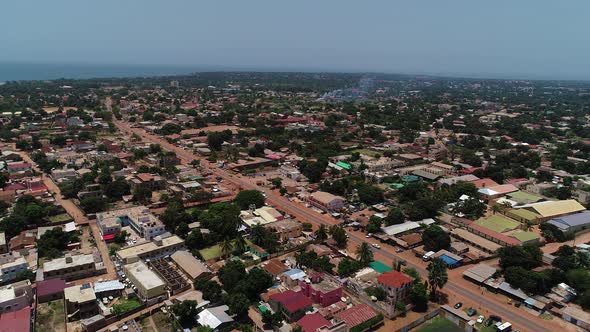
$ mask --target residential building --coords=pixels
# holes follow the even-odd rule
[[[121,227],[129,226],[142,237],[149,241],[158,236],[166,232],[164,224],[159,219],[153,215],[147,207],[143,206],[138,206],[124,209],[105,212],[97,214],[97,222],[104,237],[111,234],[115,234],[121,231]]]
[[[44,303],[63,298],[64,290],[67,286],[66,282],[61,279],[50,279],[36,282],[36,295],[38,303]]]
[[[293,322],[299,320],[304,316],[306,311],[311,310],[313,304],[312,300],[301,293],[290,290],[284,291],[286,292],[272,294],[269,299],[269,303],[274,312],[280,312],[288,322]]]
[[[28,270],[29,266],[25,258],[24,257],[12,254],[4,254],[0,260],[0,282],[5,283],[16,279],[17,275],[23,272]]]
[[[341,299],[343,295],[343,291],[341,286],[332,281],[328,279],[324,279],[320,280],[314,277],[314,282],[300,281],[301,292],[315,303],[320,304],[323,308],[337,302]]]
[[[166,284],[153,270],[149,269],[147,265],[141,261],[136,262],[124,266],[124,270],[131,283],[136,286],[138,295],[144,302],[150,302],[155,299],[155,301],[166,298]]]
[[[133,191],[140,187],[154,191],[164,189],[166,184],[165,179],[158,175],[151,174],[147,173],[141,173],[129,176],[126,179],[129,184],[132,191]]]
[[[216,307],[208,308],[200,312],[197,316],[197,321],[199,325],[208,327],[216,331],[225,327],[230,324],[234,321],[228,313],[229,309],[230,308],[226,305]]]
[[[0,330],[8,332],[31,332],[31,307],[27,307],[17,311],[13,311],[1,314],[0,315]],[[11,327],[8,329],[4,330],[4,327]]]
[[[180,250],[173,253],[170,257],[179,268],[193,281],[204,278],[206,279],[212,276],[212,274],[208,267],[202,262],[193,256],[190,252],[184,250]]]
[[[322,210],[327,211],[336,211],[342,209],[346,203],[346,199],[342,197],[334,195],[330,193],[319,191],[313,193],[309,196],[308,201],[311,205]]]
[[[133,263],[141,259],[154,258],[159,258],[164,256],[173,254],[175,252],[184,248],[184,240],[175,235],[166,237],[158,236],[152,241],[124,248],[116,252],[116,256],[125,264]]]
[[[386,302],[393,306],[397,303],[401,301],[405,301],[409,294],[409,293],[413,279],[405,274],[395,270],[394,270],[380,274],[377,278],[378,284],[386,291],[387,295]]]
[[[64,296],[66,311],[66,317],[69,319],[74,317],[81,318],[87,318],[97,314],[99,310],[96,295],[91,284],[86,282],[85,284],[72,286],[64,289]]]
[[[358,304],[334,315],[334,322],[345,322],[348,331],[368,331],[375,330],[379,325],[383,324],[383,316],[377,313],[369,306],[365,304]]]
[[[302,229],[302,224],[298,222],[291,219],[287,219],[279,221],[264,226],[271,230],[277,234],[279,241],[284,242],[292,238],[296,238],[302,235],[303,230]]]
[[[69,255],[65,257],[54,259],[43,263],[43,279],[53,279],[57,278],[68,281],[84,278],[97,275],[105,271],[104,265],[102,263],[95,263],[93,254],[83,254],[79,255]]]
[[[20,310],[31,305],[33,301],[33,294],[30,280],[23,280],[11,284],[0,287],[0,313],[2,313]]]
[[[296,325],[300,327],[303,332],[317,332],[319,328],[325,327],[329,327],[333,324],[317,312],[312,314],[308,314],[304,316],[296,322]]]

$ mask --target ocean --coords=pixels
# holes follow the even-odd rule
[[[116,77],[140,77],[159,76],[189,74],[194,72],[210,70],[212,69],[184,66],[143,65],[110,65],[72,64],[52,64],[30,63],[6,63],[0,62],[0,82],[28,80],[47,80],[64,78],[71,79],[107,78]]]

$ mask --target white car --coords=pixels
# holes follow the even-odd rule
[[[380,249],[381,248],[379,244],[374,243],[371,245],[375,248]]]
[[[483,322],[485,318],[483,315],[479,315],[476,322],[480,324],[483,323]]]

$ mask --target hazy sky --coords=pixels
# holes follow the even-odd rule
[[[271,0],[202,1],[194,0],[107,0],[93,1],[73,0],[3,1],[0,10],[0,61],[59,63],[192,65],[202,67],[246,69],[291,70],[370,71],[460,75],[590,79],[590,0],[557,1],[553,0],[484,1],[464,0],[399,1],[395,0],[293,0],[289,1]]]

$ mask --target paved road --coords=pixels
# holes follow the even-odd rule
[[[37,168],[35,164],[26,153],[22,152],[21,155],[25,161],[31,163],[36,171],[40,173],[44,183],[53,194],[54,199],[59,203],[74,220],[77,225],[89,225],[93,234],[94,240],[103,262],[107,270],[107,273],[96,277],[81,279],[75,282],[77,284],[88,282],[93,282],[99,279],[111,279],[116,278],[116,273],[114,265],[110,258],[108,248],[106,244],[100,236],[100,232],[95,220],[89,220],[81,209],[69,199],[66,199],[62,197],[59,187],[54,183],[52,179],[45,175],[41,170]]]
[[[226,181],[234,183],[244,189],[257,189],[267,194],[267,201],[271,204],[303,221],[308,221],[320,225],[332,225],[337,222],[329,216],[320,214],[300,204],[290,201],[276,192],[256,185],[252,179],[245,178],[239,175],[233,175],[221,169],[210,166],[208,162],[179,147],[169,143],[162,138],[149,134],[142,129],[132,128],[126,123],[119,121],[113,121],[120,130],[130,133],[134,133],[150,142],[159,144],[165,149],[176,152],[179,158],[185,163],[189,163],[193,160],[197,159],[216,176],[220,176]],[[472,303],[478,304],[482,307],[487,308],[489,312],[501,316],[505,321],[509,321],[518,329],[522,331],[539,332],[549,332],[563,329],[563,326],[553,321],[546,321],[517,309],[490,296],[482,295],[480,289],[471,284],[468,288],[464,282],[449,280],[444,289],[448,292],[456,294]],[[390,262],[394,260],[402,259],[408,262],[408,266],[414,268],[424,276],[428,275],[425,269],[407,256],[395,253],[392,247],[384,245],[382,249],[375,249],[376,256],[385,258]],[[367,242],[365,238],[349,231],[349,244],[359,245],[363,242]]]

